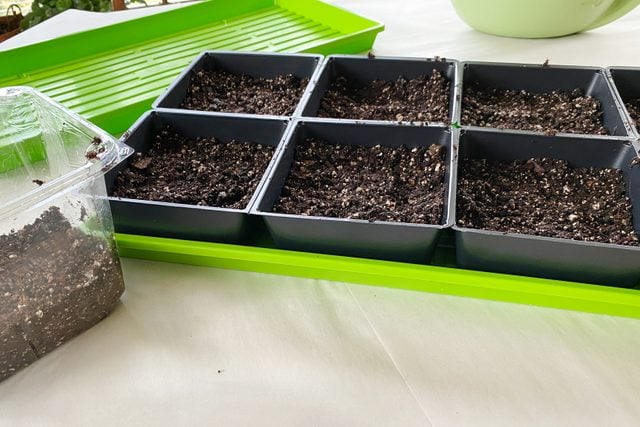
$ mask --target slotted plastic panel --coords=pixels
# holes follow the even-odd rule
[[[214,0],[111,26],[0,53],[0,61],[3,65],[0,75],[0,86],[31,85],[112,133],[122,133],[202,50],[276,51],[303,52],[358,52],[370,49],[376,34],[383,29],[380,24],[314,0],[282,1],[248,1],[226,2]],[[177,21],[188,28],[172,28],[167,19]],[[29,57],[24,66],[14,63]],[[75,58],[68,50],[77,51]]]

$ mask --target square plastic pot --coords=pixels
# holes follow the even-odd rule
[[[319,55],[307,54],[288,54],[253,52],[207,51],[198,56],[176,79],[167,89],[152,105],[153,109],[184,109],[180,107],[181,103],[185,99],[190,82],[192,74],[200,70],[212,71],[219,70],[239,75],[245,74],[257,78],[272,78],[282,75],[290,74],[301,79],[307,78],[311,84],[323,57]],[[297,115],[302,107],[302,102],[310,88],[310,83],[305,89],[297,106],[292,115]],[[241,115],[255,116],[250,114],[236,113]],[[228,112],[224,114],[237,114]]]
[[[247,206],[242,209],[223,208],[113,197],[109,198],[113,215],[116,232],[183,239],[235,243],[244,243],[260,224],[251,220],[248,215],[249,210],[255,199],[275,158],[275,153]],[[155,135],[168,124],[185,137],[214,137],[224,142],[232,140],[247,141],[270,145],[277,149],[286,132],[288,121],[283,119],[250,118],[227,115],[217,115],[188,112],[172,112],[152,111],[144,114],[123,137],[125,142],[139,152],[146,153],[154,141]],[[111,196],[117,173],[127,167],[130,162],[122,164],[106,175],[107,188]]]
[[[452,136],[448,128],[436,127],[402,126],[375,124],[358,124],[351,122],[296,121],[269,177],[250,213],[263,217],[269,231],[277,247],[287,249],[408,262],[425,263],[431,258],[440,232],[449,225],[449,203],[452,165],[455,157],[452,152]],[[372,147],[378,144],[390,147],[405,145],[411,147],[423,147],[435,144],[445,147],[447,171],[445,179],[446,190],[443,202],[443,215],[439,224],[410,224],[406,223],[334,218],[273,213],[272,208],[279,198],[294,159],[296,145],[309,138],[315,138],[331,144],[344,144]]]
[[[605,74],[605,69],[593,67],[549,66],[525,64],[510,64],[475,62],[462,62],[461,101],[461,117],[464,111],[464,94],[468,87],[474,87],[484,90],[492,88],[504,90],[523,90],[533,93],[549,93],[555,90],[570,92],[576,89],[581,89],[584,95],[593,97],[600,102],[603,115],[603,124],[607,131],[608,136],[625,137],[632,135],[631,127],[626,119],[622,107],[614,95],[613,90]],[[463,127],[473,129],[493,129],[488,127],[480,127],[470,126],[461,119],[460,123]],[[599,134],[592,137],[604,137]],[[576,135],[570,133],[566,135]]]
[[[333,81],[339,77],[344,77],[358,85],[365,85],[377,80],[395,81],[400,77],[412,79],[422,76],[430,76],[434,69],[439,71],[450,81],[449,98],[449,121],[445,123],[430,123],[447,125],[458,120],[457,83],[457,74],[458,62],[454,60],[440,60],[421,58],[380,57],[370,58],[365,56],[333,55],[326,58],[310,95],[302,111],[302,117],[316,117],[323,97]],[[367,122],[386,122],[378,120],[363,120]]]
[[[608,67],[607,72],[612,80],[617,95],[624,111],[631,125],[632,130],[637,138],[640,138],[640,123],[634,123],[625,105],[625,103],[631,100],[640,98],[640,68],[624,67]]]
[[[589,283],[626,287],[634,287],[640,280],[640,247],[589,242],[566,239],[544,237],[460,227],[454,224],[456,239],[456,256],[458,266],[464,268]],[[548,157],[567,161],[573,167],[619,168],[624,172],[627,194],[633,205],[633,225],[636,232],[640,233],[640,166],[633,166],[632,161],[638,154],[630,141],[611,139],[527,135],[510,132],[492,132],[462,131],[459,143],[459,161],[457,177],[463,176],[464,159],[487,159],[505,162],[543,157]]]

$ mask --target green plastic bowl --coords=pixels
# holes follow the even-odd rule
[[[473,28],[482,32],[502,36],[524,38],[546,38],[563,36],[593,29],[607,24],[623,16],[640,4],[640,0],[452,0],[453,5],[460,18]]]

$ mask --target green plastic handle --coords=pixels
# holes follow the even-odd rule
[[[616,0],[609,8],[606,12],[587,28],[586,30],[589,30],[597,28],[607,24],[625,15],[631,11],[640,4],[640,0]]]

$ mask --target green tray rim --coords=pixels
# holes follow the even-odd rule
[[[422,265],[257,247],[116,233],[116,239],[120,256],[124,257],[218,268],[342,282],[481,299],[640,319],[640,290],[619,288],[563,281],[427,265]]]

